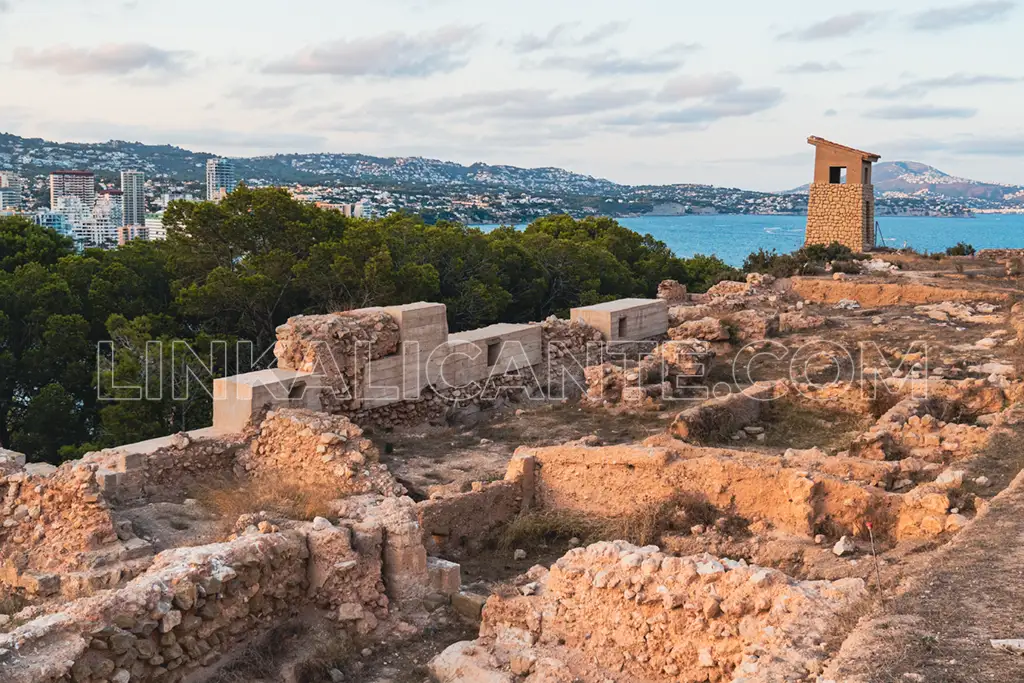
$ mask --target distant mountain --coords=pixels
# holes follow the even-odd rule
[[[981,182],[950,175],[936,168],[922,163],[910,161],[894,161],[875,164],[873,171],[873,180],[876,193],[882,197],[939,197],[951,199],[969,199],[1000,203],[1024,203],[1024,187]],[[810,190],[808,184],[789,192],[805,194]]]

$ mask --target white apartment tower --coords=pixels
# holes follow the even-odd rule
[[[86,171],[66,170],[68,171],[56,171],[50,174],[50,208],[55,210],[59,199],[67,197],[77,197],[83,206],[91,209],[95,202],[96,196],[96,184],[94,172]]]
[[[233,163],[229,160],[221,158],[208,159],[206,176],[207,184],[207,201],[219,201],[235,188],[235,175]]]
[[[22,206],[22,198],[23,182],[21,178],[12,171],[0,171],[0,209],[20,209]]]
[[[146,202],[144,185],[145,177],[142,171],[127,170],[121,172],[121,193],[123,225],[128,226],[144,226],[146,219]]]

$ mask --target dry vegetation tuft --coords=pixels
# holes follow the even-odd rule
[[[328,517],[332,514],[328,502],[342,496],[337,492],[333,492],[327,487],[315,487],[274,479],[265,479],[246,481],[225,478],[212,481],[198,487],[192,494],[204,507],[226,519],[233,520],[242,515],[265,511],[291,519],[308,521],[318,517]]]
[[[264,636],[252,642],[239,652],[232,662],[218,671],[213,677],[209,679],[210,683],[249,683],[262,679],[273,680],[277,678],[283,661],[290,655],[297,639],[307,635],[307,627],[295,624],[286,624],[272,630]]]
[[[763,419],[766,424],[766,445],[771,447],[805,449],[817,446],[826,450],[842,450],[848,448],[858,433],[867,428],[871,421],[868,417],[838,410],[823,406],[810,405],[784,399],[780,399],[766,403]]]

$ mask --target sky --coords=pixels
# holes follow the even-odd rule
[[[345,152],[535,167],[553,166],[629,184],[697,183],[780,191],[810,182],[814,152],[805,138],[813,134],[879,154],[886,160],[918,160],[960,177],[1024,185],[1024,0],[980,0],[971,2],[875,1],[845,4],[789,0],[694,2],[687,0],[372,0],[172,0],[0,0],[0,132],[63,141],[95,142],[116,139],[175,145],[234,157],[289,152]]]

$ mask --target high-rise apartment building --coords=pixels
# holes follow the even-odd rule
[[[147,216],[145,224],[146,230],[146,240],[155,241],[165,240],[167,236],[167,230],[163,223],[163,213],[158,214],[152,214]]]
[[[14,188],[0,187],[0,210],[17,210],[21,208],[22,203],[20,191]]]
[[[24,185],[23,180],[16,174],[12,171],[0,171],[0,209],[18,209],[22,208],[22,193]]]
[[[68,171],[57,171],[50,174],[50,201],[51,209],[55,209],[59,199],[66,197],[77,197],[84,207],[92,208],[96,198],[96,184],[94,172],[86,171],[66,170]]]
[[[216,158],[207,160],[207,201],[219,201],[235,188],[235,173],[233,163],[229,160],[221,158]]]
[[[121,172],[121,191],[123,226],[141,226],[145,224],[146,216],[146,203],[144,183],[145,179],[143,172],[130,170]]]

